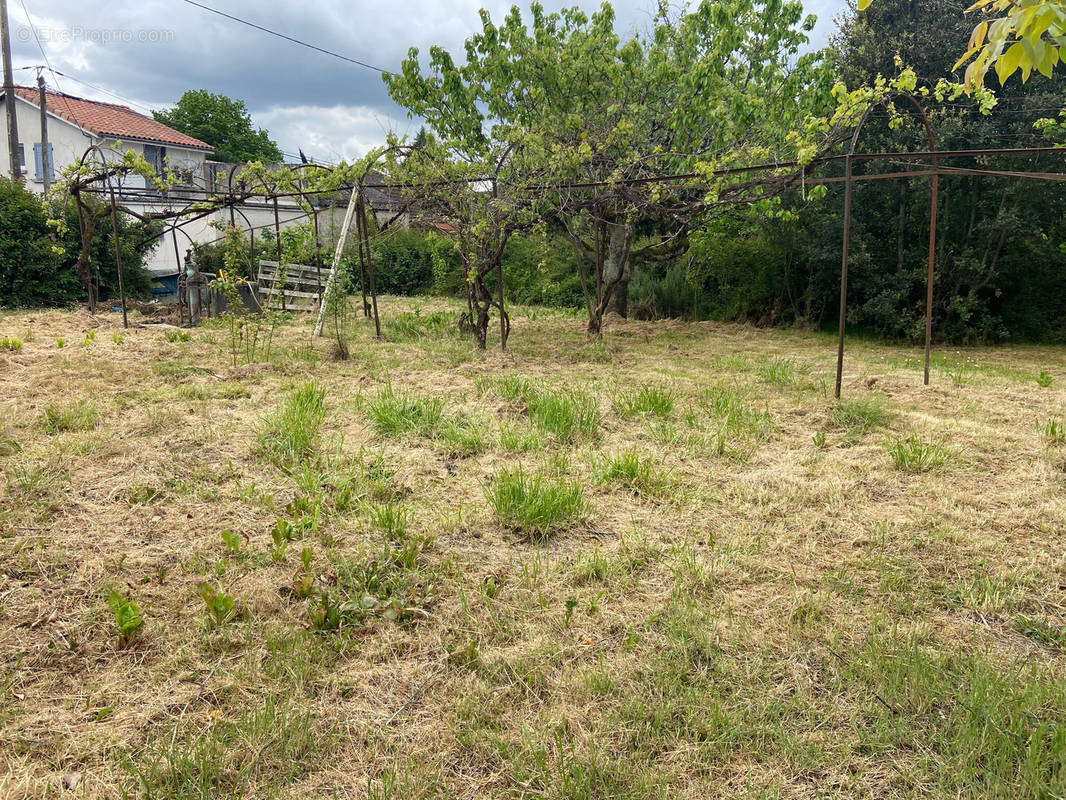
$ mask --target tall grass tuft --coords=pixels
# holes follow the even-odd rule
[[[757,373],[760,379],[769,384],[774,385],[786,386],[795,384],[797,379],[797,367],[791,359],[773,359],[759,366]]]
[[[71,405],[66,406],[55,404],[51,404],[44,409],[42,424],[46,432],[53,433],[93,430],[99,423],[100,413],[91,402],[83,399]]]
[[[575,481],[555,479],[538,474],[528,474],[520,468],[512,471],[505,469],[498,473],[485,490],[486,497],[500,523],[518,530],[531,538],[544,538],[567,523],[578,521],[588,513],[588,507],[581,485]]]
[[[669,483],[666,473],[656,468],[650,457],[643,457],[635,451],[631,450],[603,457],[594,467],[594,474],[601,485],[620,485],[639,495],[646,496],[654,496],[662,494],[666,489]]]
[[[308,460],[316,452],[320,430],[325,414],[324,401],[325,391],[312,381],[290,392],[276,412],[264,418],[257,437],[258,454],[267,461],[283,468],[295,467]]]
[[[951,455],[950,450],[941,441],[927,441],[913,434],[905,438],[899,438],[890,443],[887,448],[890,457],[895,467],[906,472],[915,473],[923,473],[941,469],[949,462]]]
[[[391,436],[398,436],[411,432],[430,437],[437,432],[443,416],[443,398],[417,395],[396,391],[389,385],[366,405],[366,411],[371,425],[378,433]]]
[[[651,384],[644,384],[635,391],[623,393],[617,396],[613,402],[614,410],[622,417],[628,419],[644,416],[653,416],[663,418],[669,417],[674,409],[676,393],[672,388]]]
[[[575,390],[544,390],[533,394],[528,398],[530,419],[535,426],[554,435],[560,441],[571,443],[586,439],[595,439],[599,432],[600,414],[594,398]]]

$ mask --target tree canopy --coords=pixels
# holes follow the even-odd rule
[[[202,89],[186,91],[172,109],[152,111],[155,119],[183,133],[201,140],[215,148],[215,157],[221,161],[234,163],[256,161],[267,163],[279,163],[283,158],[281,151],[265,129],[255,129],[248,111],[243,101]]]

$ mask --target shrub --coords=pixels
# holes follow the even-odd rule
[[[405,295],[428,294],[434,286],[433,251],[428,237],[418,232],[398,230],[383,236],[376,237],[372,244],[372,254],[375,273],[376,290],[381,293]]]
[[[505,469],[498,473],[485,491],[487,499],[499,521],[506,526],[514,528],[532,538],[544,538],[567,523],[581,519],[589,511],[582,488],[578,482],[551,478],[540,475],[530,475],[520,468],[513,471]]]
[[[6,337],[0,340],[0,349],[2,349],[15,352],[21,350],[23,343],[21,340],[15,337]]]
[[[282,468],[292,468],[309,459],[317,448],[319,432],[325,415],[324,402],[324,390],[311,381],[290,393],[276,412],[264,419],[257,437],[258,454],[268,461]]]

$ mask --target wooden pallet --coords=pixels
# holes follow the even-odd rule
[[[283,280],[279,273],[279,264],[275,261],[261,260],[259,264],[258,291],[261,305],[265,308],[276,310],[312,312],[317,308],[327,279],[327,273],[314,266],[291,264],[285,266]]]

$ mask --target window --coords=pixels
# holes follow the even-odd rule
[[[35,178],[41,182],[43,179],[43,164],[41,143],[34,143],[35,171]],[[49,180],[55,181],[55,167],[53,144],[49,142],[48,148]],[[22,170],[25,172],[25,165]]]
[[[166,150],[164,146],[145,144],[143,149],[145,159],[153,168],[158,175],[162,175],[165,166]]]
[[[22,173],[27,173],[25,154],[25,148],[23,143],[19,143],[18,148],[19,165]]]

